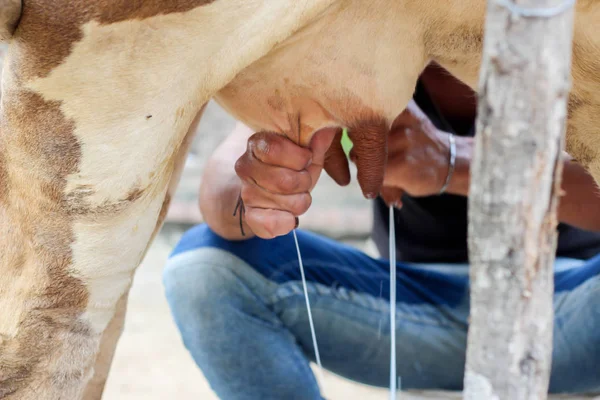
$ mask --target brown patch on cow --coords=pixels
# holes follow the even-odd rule
[[[30,79],[36,77],[45,77],[70,54],[73,44],[83,38],[81,28],[86,22],[95,21],[101,24],[109,24],[133,19],[140,20],[160,15],[189,11],[195,8],[210,4],[215,0],[108,0],[86,1],[58,0],[31,0],[24,3],[20,21],[14,36],[17,43],[24,52],[19,56],[25,59],[20,63],[23,68],[20,72],[25,79]]]
[[[72,262],[71,245],[74,239],[68,208],[68,201],[63,195],[66,185],[66,176],[76,172],[81,154],[79,145],[73,133],[74,125],[61,114],[59,102],[45,101],[38,95],[29,91],[15,89],[4,93],[3,125],[0,137],[3,185],[10,190],[4,191],[2,210],[0,214],[0,246],[3,250],[0,260],[0,274],[3,278],[3,295],[23,297],[23,309],[14,311],[20,315],[16,336],[4,339],[0,345],[0,393],[12,393],[32,384],[48,378],[39,376],[49,367],[40,363],[52,354],[59,358],[68,346],[66,336],[86,336],[89,341],[90,329],[77,320],[86,307],[88,294],[84,284],[68,270]],[[21,288],[12,287],[20,278],[30,282],[26,292]]]
[[[210,4],[216,0],[171,0],[167,1],[163,0],[102,0],[104,1],[97,1],[94,20],[95,19],[104,24],[114,23],[126,20],[135,19],[141,20],[155,16],[189,11],[198,7]],[[90,8],[87,4],[85,8]]]
[[[18,23],[21,13],[22,0],[0,0],[0,40],[5,40],[9,39],[12,35]]]
[[[21,90],[16,93],[10,93],[10,109],[3,113],[10,130],[7,134],[7,146],[14,146],[19,149],[20,154],[29,161],[28,169],[36,171],[44,171],[43,181],[64,184],[66,175],[76,171],[81,154],[79,144],[73,133],[75,128],[74,123],[65,119],[60,109],[60,101],[45,101],[39,94],[25,90]],[[62,157],[56,157],[58,153]]]
[[[68,214],[71,216],[87,216],[91,217],[114,216],[124,211],[130,207],[132,200],[126,198],[118,200],[108,200],[96,205],[91,205],[87,202],[85,196],[72,196],[69,194],[66,199]],[[83,201],[76,201],[73,199],[80,199]]]
[[[8,191],[8,183],[6,171],[6,162],[3,153],[3,151],[0,147],[0,205],[4,202],[5,198]],[[0,132],[0,137],[1,135],[1,130]]]
[[[24,388],[30,384],[31,379],[35,378],[40,388],[52,386],[55,396],[49,393],[43,394],[57,398],[56,394],[64,395],[73,391],[73,382],[81,381],[85,371],[80,365],[74,366],[70,369],[63,369],[47,374],[41,361],[43,357],[53,351],[65,351],[60,348],[64,340],[63,335],[68,331],[69,339],[74,346],[70,351],[88,351],[87,347],[91,333],[87,325],[77,319],[78,314],[63,310],[51,312],[51,310],[43,316],[34,312],[31,319],[24,321],[20,330],[28,334],[19,336],[21,341],[12,340],[4,343],[1,348],[3,352],[0,367],[3,373],[0,377],[0,399],[14,393],[22,396]],[[27,388],[33,392],[40,390],[38,387]],[[24,395],[31,396],[31,392]]]
[[[139,199],[144,194],[145,189],[137,187],[131,189],[124,198],[117,200],[108,200],[97,205],[91,205],[88,201],[89,197],[95,194],[95,190],[89,185],[79,185],[65,195],[60,194],[66,213],[71,216],[82,215],[94,215],[98,216],[105,215],[113,215],[123,211],[128,208],[131,204]]]
[[[125,200],[129,202],[133,202],[137,200],[141,197],[144,192],[144,190],[140,188],[134,188],[130,190],[130,191],[127,195],[125,199]]]
[[[91,185],[78,185],[68,193],[66,195],[64,198],[65,207],[69,214],[75,213],[79,214],[82,212],[76,212],[76,210],[80,210],[85,208],[86,200],[87,198],[95,193],[95,191]]]

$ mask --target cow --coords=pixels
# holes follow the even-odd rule
[[[359,184],[367,198],[379,194],[386,156],[386,135],[394,119],[410,101],[419,73],[434,60],[475,90],[482,49],[486,0],[368,0],[0,0],[0,35],[9,45],[4,64],[0,117],[0,398],[26,400],[100,398],[123,321],[127,296],[135,270],[161,226],[203,107],[212,97],[237,118],[257,131],[276,131],[306,146],[315,132],[324,127],[348,127],[356,146]],[[578,0],[573,53],[573,89],[569,97],[567,151],[600,181],[600,130],[594,117],[600,112],[600,1]],[[341,170],[332,173],[342,182],[349,172]]]

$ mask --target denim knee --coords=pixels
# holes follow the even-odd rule
[[[281,326],[280,322],[267,305],[267,299],[273,289],[271,285],[247,264],[232,254],[216,248],[203,248],[181,254],[169,260],[164,270],[163,279],[167,300],[175,323],[179,330],[183,343],[203,371],[210,368],[208,360],[214,361],[214,352],[231,346],[231,337],[238,330],[244,330],[250,321],[272,327]]]
[[[187,323],[198,318],[201,313],[204,321],[224,298],[228,298],[234,295],[236,277],[220,265],[215,265],[210,258],[211,251],[200,251],[197,257],[192,258],[186,257],[178,257],[169,261],[163,272],[163,282],[167,300],[177,324],[181,327],[180,322],[186,319]],[[202,253],[206,253],[207,257],[203,259]]]
[[[277,286],[269,281],[252,267],[235,255],[222,249],[211,247],[204,247],[195,250],[186,252],[173,257],[168,261],[163,272],[163,282],[167,299],[176,322],[183,331],[184,325],[200,324],[204,327],[217,321],[233,309],[244,310],[260,306]]]

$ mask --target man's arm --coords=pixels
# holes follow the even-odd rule
[[[563,164],[562,187],[564,194],[559,201],[558,216],[559,221],[588,231],[600,231],[600,194],[593,178],[580,164],[569,159],[564,159]],[[472,159],[474,139],[466,137],[457,137],[457,168],[447,192],[467,196],[470,182],[470,164]]]
[[[251,130],[239,123],[230,136],[220,145],[207,162],[200,189],[200,208],[206,222],[216,234],[230,240],[248,239],[256,235],[262,238],[271,238],[289,233],[297,225],[297,217],[308,210],[312,200],[310,193],[317,181],[323,168],[326,153],[336,133],[337,129],[324,129],[314,135],[309,148],[301,147],[283,136],[275,133],[263,132],[253,134]],[[240,227],[240,214],[232,215],[241,196],[244,205],[243,236]]]
[[[384,184],[389,187],[396,188],[414,196],[425,196],[438,194],[448,175],[449,149],[448,133],[438,130],[412,101],[407,110],[398,119],[389,137],[389,149],[388,164]],[[558,212],[559,221],[588,231],[600,231],[600,194],[593,178],[583,167],[565,155],[562,182],[562,187],[565,193],[560,200]],[[455,169],[446,192],[458,195],[467,196],[469,192],[470,178],[470,166],[474,150],[474,138],[456,136],[456,160]]]
[[[246,151],[247,142],[253,132],[242,124],[238,123],[232,133],[224,140],[210,157],[206,164],[203,174],[199,197],[200,209],[205,221],[213,231],[219,235],[230,240],[238,240],[251,238],[255,235],[244,220],[243,225],[245,236],[241,234],[239,214],[233,215],[240,193],[242,184],[240,178],[236,175],[234,166],[239,157]]]
[[[562,189],[565,191],[565,195],[560,199],[558,217],[560,221],[589,231],[600,231],[600,194],[593,178],[580,164],[572,161],[565,161],[563,169]]]

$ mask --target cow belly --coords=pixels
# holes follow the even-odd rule
[[[244,69],[224,88],[216,96],[218,102],[233,115],[256,130],[266,130],[287,134],[292,139],[306,145],[314,132],[322,128],[334,126],[351,127],[382,119],[389,125],[404,108],[412,96],[417,78],[427,62],[419,43],[417,29],[410,23],[397,24],[396,18],[404,12],[402,4],[390,5],[390,9],[372,9],[371,5],[363,2],[340,5],[283,43],[267,55]],[[348,23],[358,15],[370,16],[354,22],[351,29],[347,29]],[[407,46],[389,46],[401,37]]]

